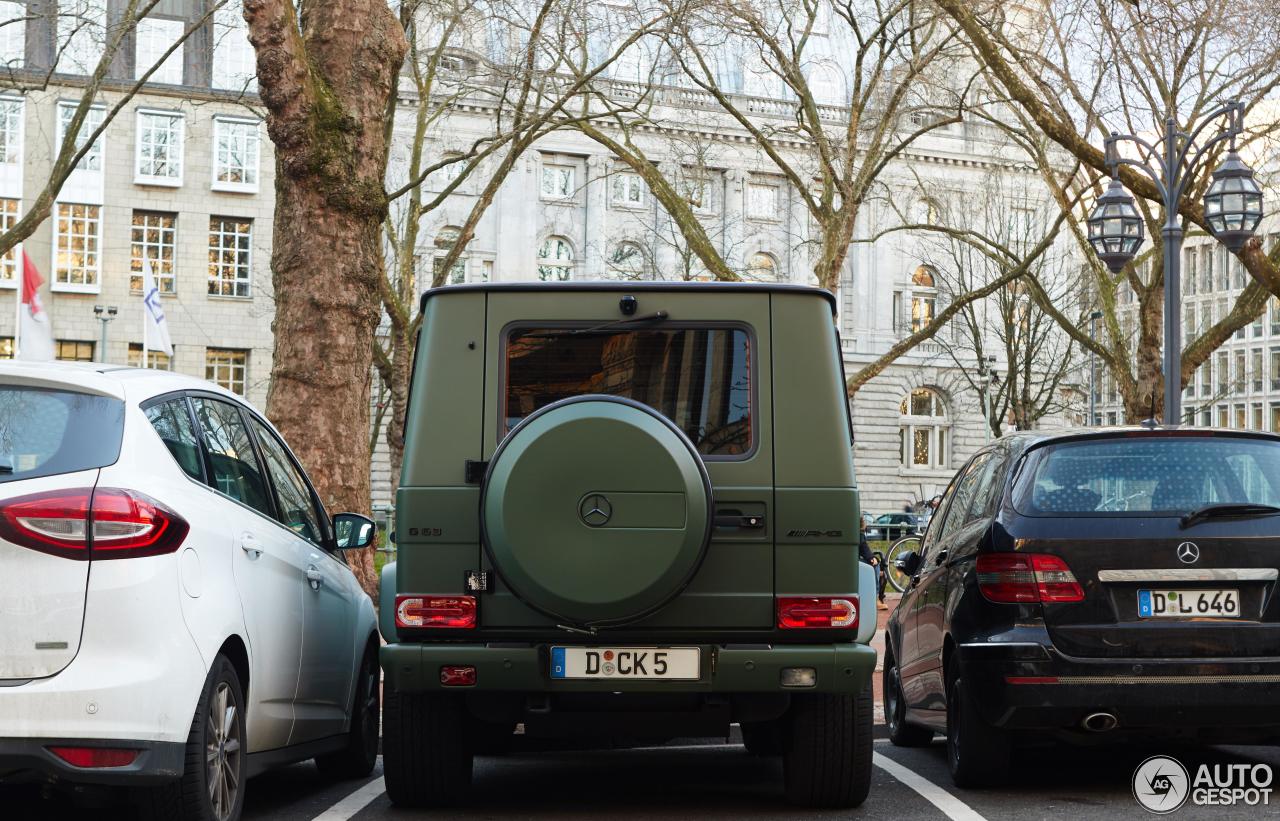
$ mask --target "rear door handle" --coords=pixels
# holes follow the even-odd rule
[[[246,533],[241,536],[240,541],[240,547],[247,555],[250,560],[255,560],[259,558],[262,553],[262,544],[251,535]]]
[[[765,525],[764,516],[754,516],[734,514],[716,514],[713,520],[714,527],[719,528],[752,529],[762,529]]]
[[[323,576],[319,569],[314,565],[310,565],[306,570],[305,575],[310,585],[313,590],[319,590],[323,584]]]

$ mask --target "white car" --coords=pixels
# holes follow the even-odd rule
[[[129,786],[145,816],[236,819],[242,810],[245,780],[269,766],[314,758],[323,774],[354,778],[370,772],[376,760],[379,728],[378,641],[374,608],[343,560],[343,550],[367,548],[376,533],[372,520],[349,513],[329,518],[299,464],[270,424],[242,399],[207,382],[162,371],[55,363],[3,363],[0,370],[0,780]]]

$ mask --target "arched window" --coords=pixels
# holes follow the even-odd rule
[[[944,469],[948,466],[949,423],[944,402],[939,394],[928,388],[918,388],[911,391],[902,401],[900,407],[900,460],[904,467],[917,469]]]
[[[541,281],[566,281],[571,280],[574,255],[572,247],[568,240],[559,236],[550,236],[542,244],[538,251],[537,268],[538,276]]]
[[[751,256],[746,273],[749,279],[768,281],[776,281],[778,277],[778,267],[776,259],[770,253],[758,252]]]
[[[608,268],[610,273],[625,279],[641,279],[646,271],[646,259],[644,251],[641,246],[634,242],[624,241],[616,244],[608,256]]]
[[[449,271],[447,277],[441,278],[441,271],[447,255],[456,244],[461,232],[460,228],[453,226],[445,226],[437,234],[434,240],[435,248],[433,262],[433,282],[441,282],[441,284],[460,284],[466,282],[467,261],[465,255],[460,255]]]
[[[911,216],[912,223],[923,225],[937,225],[940,221],[940,207],[936,201],[928,197],[922,197],[915,202]]]
[[[839,69],[830,63],[818,63],[810,67],[808,81],[809,88],[815,100],[820,104],[837,106],[849,104],[845,94],[844,79]]]

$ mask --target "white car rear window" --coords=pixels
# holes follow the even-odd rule
[[[119,456],[124,424],[124,403],[118,399],[75,392],[22,386],[0,386],[0,482],[9,482],[103,467],[114,463]]]

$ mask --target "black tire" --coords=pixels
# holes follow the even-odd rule
[[[384,776],[388,797],[398,807],[437,807],[457,804],[468,792],[472,776],[473,754],[467,729],[470,725],[463,701],[458,695],[441,693],[407,694],[388,692],[385,696],[383,719]]]
[[[755,722],[741,722],[740,726],[743,742],[747,752],[755,756],[768,757],[781,755],[784,747],[781,733],[783,728],[781,722],[777,720]]]
[[[244,743],[246,737],[243,690],[235,669],[226,657],[218,655],[214,660],[197,703],[185,749],[183,776],[178,780],[158,787],[140,788],[133,792],[134,803],[140,817],[157,821],[238,821],[243,807],[246,766]],[[217,728],[212,725],[212,714],[216,709],[224,719]],[[217,747],[213,764],[208,763],[208,755]],[[219,788],[215,791],[210,788],[211,781]],[[215,774],[210,773],[209,766],[215,767]],[[229,786],[229,792],[222,789],[222,785]]]
[[[1009,780],[1012,757],[1012,745],[1008,733],[985,722],[980,715],[963,679],[953,670],[948,670],[947,705],[947,757],[949,770],[955,785],[962,788],[998,787]]]
[[[788,800],[797,805],[814,808],[850,808],[862,805],[870,789],[873,745],[873,700],[871,682],[865,688],[859,695],[807,694],[793,696],[785,750],[783,754],[785,790]]]
[[[321,775],[328,779],[356,779],[368,776],[375,767],[378,751],[380,712],[380,673],[376,645],[371,644],[366,650],[358,673],[346,746],[337,752],[315,757],[315,764]]]
[[[885,713],[885,721],[888,728],[890,741],[897,747],[920,747],[927,746],[933,741],[934,733],[931,729],[907,723],[905,716],[905,703],[896,658],[891,650],[886,650],[882,675],[882,685]]]

